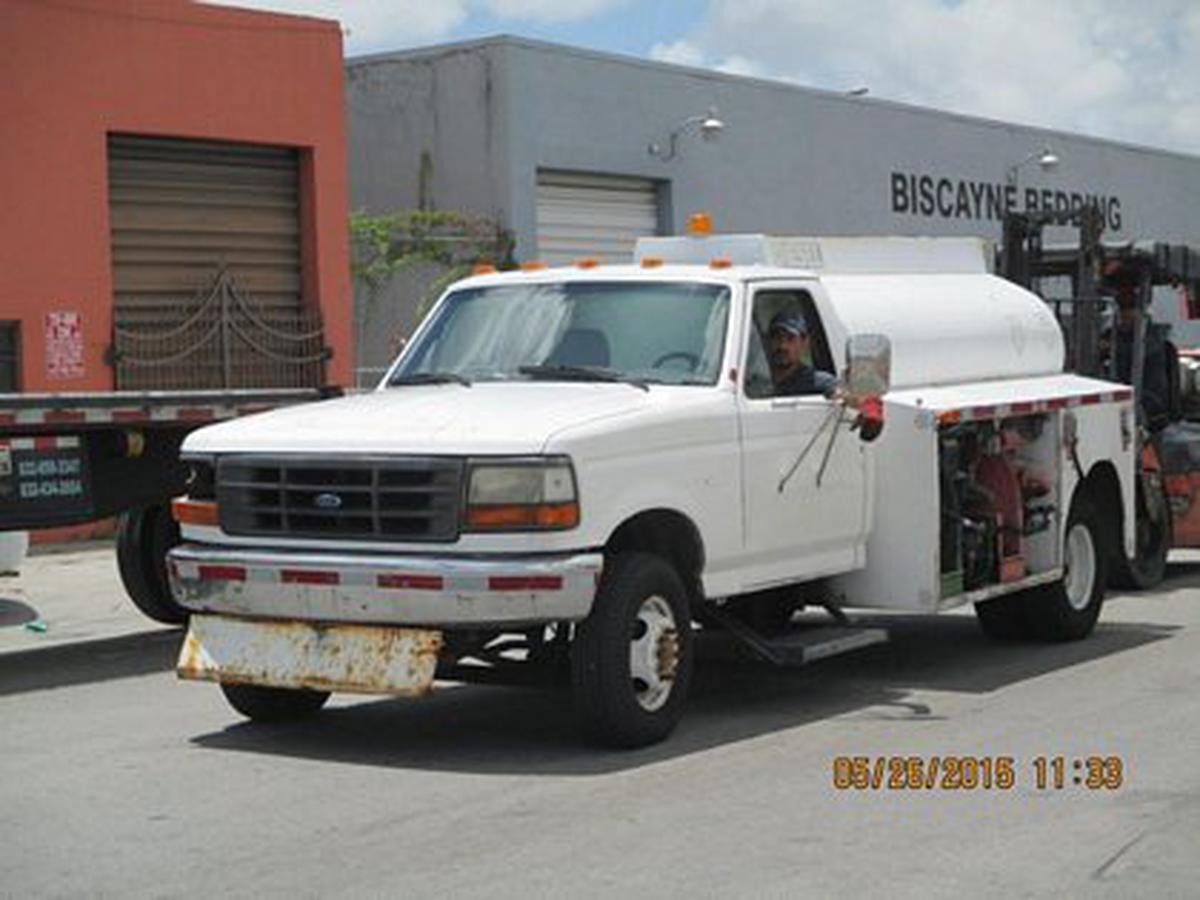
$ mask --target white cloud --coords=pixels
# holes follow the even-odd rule
[[[686,39],[682,39],[671,43],[658,43],[652,46],[650,53],[651,58],[659,61],[681,65],[696,66],[701,66],[705,64],[705,53],[700,47]]]
[[[551,23],[581,20],[607,12],[628,4],[631,0],[355,0],[351,3],[337,0],[202,0],[207,3],[313,16],[339,21],[346,33],[345,44],[347,55],[397,49],[446,39],[473,14],[481,12],[520,23]]]
[[[708,59],[700,47],[685,38],[671,43],[657,43],[650,49],[650,57],[658,61],[696,67],[705,67],[732,74],[750,76],[757,76],[767,74],[757,62],[736,54],[719,60]]]
[[[876,0],[855,3],[833,0],[713,0],[703,21],[687,34],[651,49],[657,59],[776,77],[837,91],[868,85],[872,96],[1089,134],[1200,153],[1200,5],[1194,0],[1058,0],[1052,4],[1039,0]]]
[[[559,22],[583,19],[607,12],[628,4],[631,0],[486,0],[486,5],[490,12],[497,17],[542,22]]]

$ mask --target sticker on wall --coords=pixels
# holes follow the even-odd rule
[[[83,364],[83,338],[81,313],[74,311],[47,312],[45,319],[46,374],[49,379],[69,379],[82,377],[84,373]]]

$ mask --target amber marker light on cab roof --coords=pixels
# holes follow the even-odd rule
[[[180,524],[208,526],[218,526],[218,508],[215,501],[203,501],[180,497],[172,500],[171,507],[173,518]]]
[[[495,266],[489,263],[480,263],[473,266],[472,273],[475,275],[494,274],[498,271]]]
[[[643,268],[654,268],[661,267],[664,262],[663,258],[655,256],[646,256],[642,258],[640,263]]]
[[[535,271],[547,269],[549,264],[544,261],[540,260],[534,260],[521,263],[520,267],[522,271]]]
[[[700,211],[690,215],[687,222],[686,230],[688,234],[695,236],[706,236],[712,234],[712,220],[711,216],[708,212]]]
[[[710,268],[717,269],[723,269],[730,268],[732,264],[730,257],[715,257],[710,260],[709,264]]]
[[[585,257],[587,258],[582,258],[575,261],[575,266],[582,269],[589,269],[596,268],[599,264],[599,259],[592,257]]]

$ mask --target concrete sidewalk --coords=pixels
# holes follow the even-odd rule
[[[115,548],[111,541],[97,541],[36,549],[24,562],[18,577],[0,577],[0,654],[48,648],[79,642],[104,640],[138,634],[172,630],[141,614],[124,592],[117,570]]]

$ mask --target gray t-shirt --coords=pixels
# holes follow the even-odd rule
[[[831,396],[836,388],[837,381],[835,377],[827,372],[815,369],[802,363],[795,368],[784,380],[775,385],[774,396],[793,396],[811,394],[821,394],[827,397]]]

